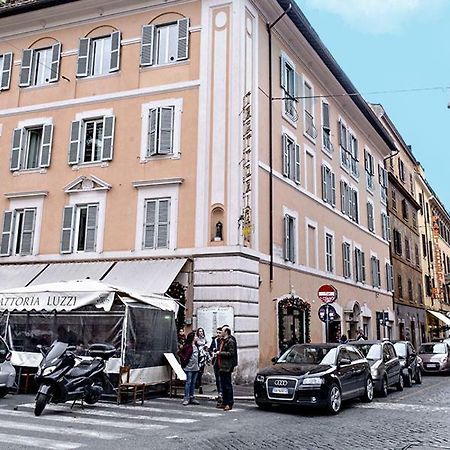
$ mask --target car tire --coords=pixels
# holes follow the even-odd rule
[[[380,396],[383,397],[387,397],[388,395],[388,382],[386,376],[384,376],[382,380],[381,388],[380,392]]]
[[[422,385],[422,372],[420,368],[418,368],[416,372],[415,383],[420,385],[421,383]]]
[[[396,386],[397,391],[403,391],[404,387],[404,381],[403,376],[400,372],[399,379],[399,380]]]
[[[8,393],[8,389],[9,388],[4,387],[0,388],[0,398],[4,398],[7,394]]]
[[[372,402],[374,395],[374,387],[372,378],[369,375],[366,380],[365,390],[364,394],[362,398],[362,401],[368,403]]]
[[[404,386],[408,387],[412,387],[412,382],[413,382],[411,373],[408,370],[408,373],[406,377],[404,377]]]
[[[271,405],[269,404],[258,402],[256,400],[256,404],[260,410],[268,411],[272,409]]]
[[[327,403],[327,409],[329,413],[334,415],[339,413],[341,409],[342,403],[342,397],[341,392],[339,386],[335,383],[333,383],[330,387],[328,394]]]

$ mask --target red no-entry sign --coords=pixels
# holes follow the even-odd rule
[[[333,303],[337,298],[338,294],[336,288],[335,288],[331,285],[323,285],[319,288],[318,292],[318,296],[320,300],[324,303]]]

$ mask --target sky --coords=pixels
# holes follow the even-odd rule
[[[424,168],[427,180],[450,212],[450,110],[448,106],[450,99],[450,0],[295,0],[341,67],[365,99],[373,103],[381,103],[407,144],[411,145],[414,155]],[[373,92],[411,90],[403,93],[375,93]]]

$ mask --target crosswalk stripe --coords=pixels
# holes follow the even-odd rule
[[[83,417],[72,417],[54,414],[48,415],[44,415],[35,419],[40,421],[45,420],[56,421],[75,424],[80,424],[93,425],[117,428],[136,429],[136,423],[128,421],[112,421]],[[30,417],[30,413],[26,411],[22,411],[0,410],[0,415],[9,415],[21,417]],[[160,430],[168,428],[168,425],[154,424],[139,424],[139,429],[144,430]]]
[[[28,431],[44,432],[52,434],[60,434],[67,435],[67,429],[57,428],[40,424],[39,425],[28,423],[19,423],[14,421],[10,421],[2,419],[0,422],[0,428],[14,429]],[[76,428],[70,429],[70,434],[82,436],[90,438],[96,438],[106,440],[110,440],[119,439],[125,436],[123,434],[111,433],[107,433],[100,431],[85,430]]]
[[[175,406],[175,405],[179,406],[182,410],[191,411],[212,410],[219,411],[215,408],[216,402],[211,402],[207,405],[190,405],[186,407],[182,406],[181,405],[182,400],[178,399],[171,399],[159,398],[155,401],[153,400],[149,400],[152,404],[161,405],[170,405]],[[233,411],[238,412],[243,411],[242,407],[237,408],[233,407]]]
[[[9,435],[0,433],[0,442],[6,444],[16,444],[22,446],[27,446],[38,447],[43,449],[56,450],[70,450],[78,448],[84,445],[83,444],[71,442],[66,442],[56,441],[52,439],[40,438],[33,437],[33,440],[26,441],[24,437],[20,436]]]
[[[374,402],[372,403],[354,405],[358,408],[370,409],[374,409],[393,410],[425,412],[431,412],[450,413],[450,407],[441,407],[433,405],[429,405],[417,404],[417,405],[401,403]]]

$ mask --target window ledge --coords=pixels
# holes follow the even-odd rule
[[[139,188],[162,185],[178,184],[182,184],[184,180],[183,178],[168,178],[164,179],[148,180],[144,180],[136,181],[132,182],[133,187],[138,189]]]
[[[171,63],[161,64],[156,64],[145,66],[140,66],[140,71],[143,72],[147,72],[145,71],[160,69],[173,67],[175,65],[187,65],[191,63],[190,58],[186,60],[176,61]]]
[[[141,157],[140,162],[142,164],[146,164],[153,161],[164,160],[178,160],[181,158],[181,154],[179,152],[178,154],[158,155],[149,156]]]
[[[105,74],[97,75],[91,75],[80,77],[76,77],[77,82],[89,81],[90,80],[95,80],[107,77],[115,76],[119,76],[121,71],[119,70],[114,72],[109,72]]]
[[[322,145],[322,152],[331,159],[333,158],[333,155],[331,151],[326,148],[326,147]]]
[[[311,136],[305,131],[304,130],[303,134],[306,139],[311,143],[314,145],[316,145],[316,139]]]
[[[44,197],[48,195],[48,191],[47,191],[41,190],[43,191],[36,191],[20,192],[16,192],[6,193],[4,194],[6,198],[10,199],[17,198],[22,198],[37,197],[41,196]]]
[[[284,110],[284,106],[283,104],[282,118],[292,126],[292,127],[297,128],[297,122],[294,121],[294,119],[287,115]]]
[[[52,82],[47,83],[43,84],[28,86],[20,87],[20,89],[24,89],[26,91],[31,91],[36,89],[45,88],[49,88],[55,86],[59,84],[59,79],[58,81]]]
[[[46,174],[47,172],[47,168],[38,168],[34,169],[23,169],[17,170],[12,172],[13,176],[18,176],[26,174]]]
[[[102,162],[83,163],[72,165],[72,169],[73,171],[77,171],[83,168],[87,167],[91,168],[92,167],[100,167],[102,168],[109,167],[109,162],[102,161]]]

